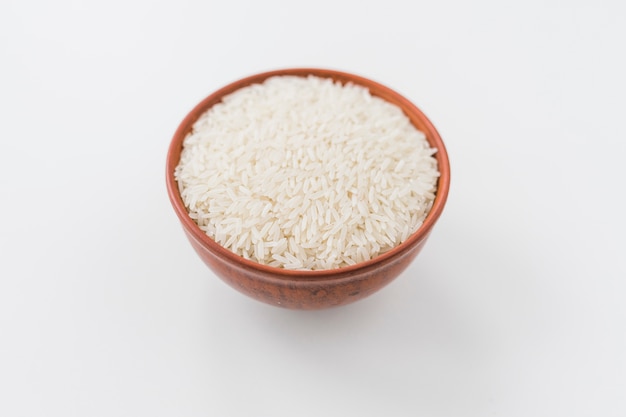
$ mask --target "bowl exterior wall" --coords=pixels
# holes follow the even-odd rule
[[[185,230],[186,235],[194,249],[207,266],[219,277],[230,286],[244,294],[259,301],[276,306],[293,309],[313,310],[344,305],[364,298],[376,292],[388,284],[404,271],[419,253],[426,242],[428,235],[420,242],[399,255],[373,267],[345,273],[341,273],[341,269],[337,270],[337,274],[328,279],[303,280],[278,278],[266,272],[252,269],[223,257],[198,241],[192,234]]]

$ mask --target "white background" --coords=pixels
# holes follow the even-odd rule
[[[530,1],[507,4],[495,1],[364,2],[64,1],[2,1],[0,14],[0,416],[626,416],[626,310],[625,221],[626,7],[622,1]],[[405,273],[378,294],[347,307],[317,312],[284,311],[244,297],[217,279],[192,252],[167,198],[164,179],[165,158],[170,138],[186,113],[205,96],[233,80],[265,70],[301,66],[327,67],[356,73],[386,84],[411,99],[430,117],[446,142],[451,159],[452,183],[448,205],[423,252]]]

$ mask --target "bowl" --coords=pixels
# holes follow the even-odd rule
[[[440,136],[433,125],[417,107],[398,93],[383,85],[357,75],[326,69],[298,68],[279,70],[261,73],[238,80],[218,90],[203,100],[184,118],[174,135],[169,148],[166,165],[166,181],[169,198],[176,214],[191,245],[200,257],[215,274],[232,287],[244,294],[262,302],[286,308],[312,310],[344,305],[364,298],[378,291],[402,273],[421,251],[445,206],[450,184],[450,170],[447,152]],[[174,171],[179,162],[184,139],[200,115],[219,102],[224,96],[249,85],[262,82],[269,77],[281,75],[314,76],[333,79],[342,83],[350,82],[368,88],[370,93],[400,107],[416,128],[424,132],[431,147],[437,148],[436,156],[440,173],[435,200],[431,209],[421,227],[405,241],[391,250],[370,260],[341,268],[328,270],[299,271],[283,269],[260,264],[243,258],[221,246],[203,232],[189,216],[181,198]]]

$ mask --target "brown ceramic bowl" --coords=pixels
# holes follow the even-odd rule
[[[413,260],[422,248],[443,210],[449,190],[450,172],[448,157],[443,142],[435,128],[422,112],[408,100],[385,86],[365,78],[347,73],[330,70],[302,68],[273,71],[251,76],[232,83],[218,90],[199,103],[183,120],[174,135],[168,153],[166,167],[166,178],[168,194],[174,209],[192,246],[204,262],[226,283],[252,298],[277,306],[296,309],[319,309],[347,304],[366,297],[379,290],[399,275]],[[181,199],[174,175],[174,171],[179,162],[183,141],[200,115],[220,101],[222,97],[250,84],[263,82],[267,78],[278,75],[315,76],[330,78],[343,83],[350,82],[368,88],[372,94],[399,106],[418,129],[424,132],[431,146],[438,149],[436,156],[440,173],[435,201],[422,226],[404,242],[390,251],[368,261],[335,270],[295,271],[266,266],[245,259],[224,248],[206,235],[189,216]]]

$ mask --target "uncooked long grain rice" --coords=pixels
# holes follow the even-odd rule
[[[279,76],[235,91],[202,115],[184,141],[180,162],[175,171],[181,195],[190,216],[208,236],[240,256],[264,264],[287,269],[333,269],[368,260],[388,251],[405,240],[420,227],[433,204],[438,174],[436,159],[423,133],[417,130],[398,107],[371,95],[366,88],[317,77]]]

